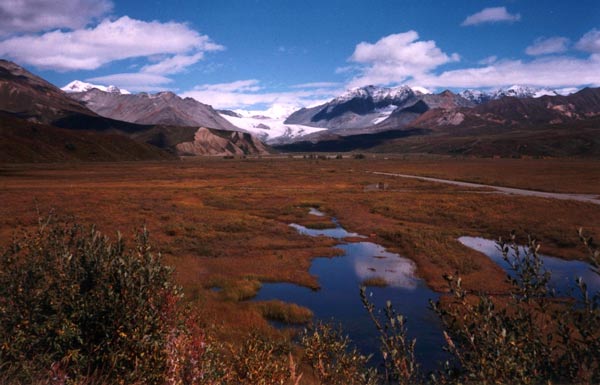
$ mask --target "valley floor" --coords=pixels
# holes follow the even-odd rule
[[[318,288],[318,279],[308,273],[311,259],[318,256],[333,256],[335,240],[307,237],[299,234],[288,224],[296,223],[311,227],[327,226],[330,218],[308,215],[309,209],[315,207],[338,220],[348,231],[368,235],[374,242],[415,261],[420,276],[435,290],[445,290],[442,274],[460,272],[466,288],[498,292],[505,288],[503,270],[485,256],[462,245],[456,238],[466,235],[496,239],[516,229],[522,237],[531,232],[541,241],[543,253],[570,259],[584,256],[576,231],[581,226],[594,238],[600,237],[600,204],[526,196],[491,194],[476,188],[374,174],[378,172],[416,175],[543,191],[600,195],[600,162],[579,160],[411,158],[367,154],[365,159],[308,159],[286,156],[241,159],[197,158],[190,160],[157,162],[0,165],[0,244],[7,244],[14,231],[35,226],[38,216],[50,213],[85,224],[96,224],[99,230],[112,237],[118,230],[128,235],[145,225],[149,228],[152,244],[175,269],[178,280],[207,323],[228,327],[237,325],[231,338],[253,329],[276,334],[263,316],[263,310],[254,303],[242,301],[254,295],[261,282],[285,281]]]

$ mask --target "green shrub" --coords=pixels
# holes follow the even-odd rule
[[[404,384],[408,385],[421,383],[422,381],[418,365],[415,358],[415,351],[416,339],[410,340],[407,335],[406,322],[405,318],[401,315],[396,313],[390,301],[387,301],[382,318],[376,313],[374,305],[369,302],[366,292],[366,287],[360,287],[360,294],[361,300],[379,334],[379,344],[383,359],[383,373],[381,373],[384,382],[390,384]]]
[[[288,345],[282,343],[256,334],[252,334],[239,346],[230,346],[230,358],[227,364],[228,367],[226,376],[222,378],[220,384],[253,385],[277,385],[292,384],[296,385],[299,382],[301,375],[296,375],[296,366],[294,362]]]
[[[161,263],[161,257],[151,253],[146,230],[139,233],[132,248],[119,235],[114,243],[93,229],[73,224],[49,222],[40,223],[37,230],[17,238],[0,252],[0,383],[98,383],[187,385],[194,384],[299,384],[302,377],[288,344],[254,334],[238,345],[225,345],[201,329],[197,320],[178,308],[182,291],[172,283],[172,271]],[[416,384],[428,382],[435,384],[514,383],[525,384],[552,383],[600,383],[600,293],[588,293],[586,284],[577,278],[577,291],[568,297],[555,298],[547,287],[551,275],[544,270],[538,243],[531,238],[525,250],[517,247],[513,234],[507,242],[500,241],[499,246],[512,271],[509,279],[512,289],[509,295],[499,296],[468,292],[462,288],[460,276],[446,276],[451,294],[431,305],[444,324],[444,336],[453,359],[427,380],[421,375],[414,353],[416,342],[407,337],[405,320],[388,302],[382,313],[376,313],[363,288],[360,296],[378,332],[384,362],[380,373],[368,365],[369,358],[359,353],[341,331],[328,325],[319,324],[301,334],[298,340],[302,365],[320,384]],[[229,289],[224,297],[240,300],[259,289],[260,281],[248,279]],[[592,240],[579,233],[589,251],[592,271],[600,275],[600,253]],[[289,307],[264,312],[290,318],[297,309]]]
[[[114,243],[93,229],[73,224],[60,224],[48,221],[40,224],[36,231],[16,239],[0,253],[0,352],[1,372],[16,382],[30,383],[42,373],[53,371],[73,380],[87,376],[106,378],[125,383],[142,382],[150,384],[163,383],[167,360],[165,347],[177,324],[177,302],[181,295],[179,289],[171,283],[171,269],[162,265],[160,255],[151,254],[146,229],[138,234],[134,248],[127,248],[120,234]]]
[[[315,376],[321,384],[334,385],[363,385],[377,384],[376,372],[367,366],[370,357],[366,357],[353,348],[348,337],[343,335],[341,331],[327,324],[318,323],[311,329],[306,329],[300,337],[300,344],[304,351],[303,361],[311,368]]]
[[[550,275],[543,267],[543,262],[538,252],[541,245],[531,237],[525,251],[516,246],[514,233],[507,243],[501,239],[498,244],[513,273],[508,279],[512,286],[512,293],[506,297],[495,297],[485,294],[473,295],[462,288],[460,277],[446,276],[453,299],[443,305],[439,302],[431,305],[445,325],[445,335],[449,350],[455,358],[455,366],[445,372],[445,382],[507,383],[533,384],[554,382],[561,383],[600,383],[600,293],[590,296],[584,283],[577,279],[581,296],[554,298],[548,287]],[[593,270],[598,274],[598,253],[591,241],[582,237],[589,248]]]

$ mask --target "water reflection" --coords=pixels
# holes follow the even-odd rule
[[[368,242],[360,242],[337,246],[345,251],[345,256],[352,259],[351,263],[354,265],[354,271],[358,279],[362,281],[371,278],[380,278],[384,279],[388,286],[392,287],[410,289],[415,289],[417,285],[418,280],[415,276],[416,266],[412,261],[397,254],[386,251],[382,246]]]
[[[341,325],[343,329],[364,354],[375,354],[375,361],[380,360],[378,349],[378,334],[360,300],[359,287],[366,278],[383,277],[389,285],[385,287],[369,287],[367,292],[372,293],[371,300],[380,310],[389,299],[397,311],[407,317],[409,338],[417,338],[416,353],[418,359],[426,370],[433,369],[436,363],[447,358],[441,348],[444,344],[439,318],[428,308],[429,299],[436,301],[439,295],[428,288],[424,282],[415,276],[416,267],[412,261],[397,254],[386,251],[383,247],[371,242],[359,242],[355,243],[342,243],[334,247],[344,250],[344,256],[331,258],[314,258],[309,272],[319,278],[320,290],[314,290],[288,283],[264,283],[255,300],[265,300],[278,299],[310,308],[317,319]],[[339,226],[333,229],[310,229],[293,223],[291,226],[301,233],[310,236],[326,236],[338,239],[350,237],[364,237],[356,233],[348,232]]]
[[[588,291],[592,293],[600,291],[600,276],[591,271],[589,264],[581,261],[569,261],[546,255],[541,255],[545,269],[551,272],[551,277],[550,286],[555,289],[558,293],[568,293],[570,289],[574,287],[576,278],[581,276],[588,287]],[[464,245],[485,254],[502,267],[510,274],[509,267],[497,245],[495,241],[478,237],[468,237],[464,236],[457,239]],[[525,250],[522,246],[520,249],[523,254]]]
[[[356,237],[367,238],[364,236],[360,235],[356,233],[352,233],[347,231],[338,225],[337,227],[333,228],[321,229],[312,229],[293,223],[289,225],[289,226],[294,228],[302,234],[315,237],[318,236],[324,236],[333,238],[337,239],[341,239],[349,237]],[[334,220],[334,224],[337,224]]]
[[[315,208],[310,208],[309,213],[311,215],[322,217],[325,216],[325,213],[322,212]]]

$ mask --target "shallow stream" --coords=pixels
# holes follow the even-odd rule
[[[568,294],[570,289],[574,287],[576,278],[581,277],[587,285],[588,291],[592,293],[600,291],[600,275],[596,274],[592,272],[588,263],[581,261],[566,260],[546,255],[541,255],[543,263],[543,267],[551,273],[550,287],[556,290],[557,294]],[[457,239],[462,244],[473,249],[485,254],[507,271],[507,273],[511,274],[508,263],[504,260],[501,252],[498,248],[495,241],[483,238],[463,236]],[[521,254],[525,249],[521,247]]]
[[[378,310],[383,308],[387,300],[391,301],[396,311],[406,317],[409,337],[417,339],[416,348],[417,359],[426,372],[435,369],[437,363],[449,358],[441,348],[445,344],[441,333],[441,323],[435,313],[429,309],[429,300],[437,301],[439,294],[429,289],[425,283],[415,275],[416,267],[411,260],[387,251],[384,247],[368,241],[344,242],[343,238],[368,238],[359,234],[346,231],[333,218],[334,227],[327,229],[310,229],[297,224],[289,225],[307,236],[324,236],[341,240],[336,248],[343,250],[343,256],[330,258],[314,258],[309,272],[318,278],[320,289],[315,290],[289,283],[264,283],[255,299],[259,301],[276,299],[301,305],[312,310],[316,319],[340,325],[359,349],[365,354],[375,354],[374,362],[380,361],[378,349],[378,334],[360,300],[359,288],[367,278],[383,278],[388,284],[384,287],[368,287],[367,292]],[[588,264],[578,261],[568,261],[543,255],[544,265],[552,274],[551,284],[560,293],[573,286],[575,277],[582,276],[591,291],[600,291],[600,277],[592,272]],[[485,254],[504,268],[508,267],[494,241],[482,238],[461,237],[457,240],[467,246]],[[325,215],[316,209],[311,209],[310,214],[321,216]]]
[[[415,276],[415,266],[412,261],[397,254],[386,251],[383,247],[371,242],[363,242],[341,243],[335,246],[345,253],[339,257],[314,259],[309,272],[319,278],[320,290],[315,290],[289,283],[264,283],[255,300],[266,300],[277,299],[298,304],[311,309],[318,320],[331,321],[336,325],[340,325],[362,352],[366,354],[376,354],[374,361],[379,361],[377,332],[361,302],[359,294],[359,288],[365,279],[377,277],[385,279],[388,285],[384,287],[368,287],[367,292],[378,309],[382,309],[387,299],[391,301],[396,311],[404,315],[408,321],[407,326],[410,338],[417,338],[416,353],[418,359],[426,370],[434,369],[437,360],[442,360],[445,356],[441,349],[444,343],[441,334],[441,324],[434,312],[428,309],[430,299],[437,300],[439,294],[430,290],[424,282]],[[327,229],[311,229],[295,224],[290,225],[303,234],[311,236],[325,236],[341,240],[347,237],[362,237],[360,234],[346,232],[334,219],[335,228]]]

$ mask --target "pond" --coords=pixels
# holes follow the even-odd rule
[[[441,332],[441,324],[435,313],[428,308],[430,299],[436,301],[439,295],[428,288],[424,282],[415,276],[415,266],[412,261],[397,254],[386,251],[383,247],[371,242],[341,243],[335,247],[344,251],[341,257],[314,259],[309,272],[319,278],[320,290],[315,290],[288,283],[265,283],[254,300],[266,300],[277,299],[298,304],[311,309],[316,319],[340,325],[344,331],[364,354],[376,354],[373,361],[379,361],[378,348],[378,334],[360,300],[359,288],[365,279],[378,277],[384,279],[388,285],[384,287],[368,287],[367,292],[378,309],[382,309],[387,299],[391,301],[396,311],[406,316],[409,336],[417,339],[416,350],[417,358],[425,370],[433,370],[438,361],[446,360],[446,356],[441,348],[444,344]],[[311,229],[295,224],[290,225],[303,234],[310,236],[324,236],[340,239],[348,237],[362,237],[360,234],[346,232],[334,219],[335,228],[327,229]]]
[[[596,274],[592,272],[588,263],[580,261],[571,261],[545,255],[541,255],[544,268],[551,272],[550,287],[556,290],[557,294],[566,293],[575,286],[575,279],[581,276],[588,287],[588,291],[592,293],[600,291],[600,275]],[[483,238],[463,236],[457,239],[464,245],[485,254],[502,267],[510,274],[509,266],[505,260],[495,241]]]
[[[340,226],[336,219],[331,219],[334,227],[326,229],[312,229],[296,224],[289,225],[306,236],[324,236],[341,240],[335,247],[343,251],[343,256],[331,258],[314,258],[309,272],[318,278],[320,289],[315,290],[289,283],[264,283],[255,299],[259,301],[277,299],[305,306],[313,311],[315,319],[339,325],[363,354],[375,354],[372,364],[381,360],[378,349],[378,334],[360,300],[359,287],[368,278],[383,278],[388,286],[368,287],[367,293],[377,309],[382,309],[387,299],[391,301],[396,311],[406,317],[409,337],[416,338],[416,357],[425,372],[436,368],[438,362],[448,359],[448,355],[440,348],[445,345],[441,332],[442,326],[436,314],[429,309],[429,300],[437,301],[439,295],[428,288],[425,283],[415,275],[416,268],[412,261],[367,240],[358,242],[344,242],[343,238],[368,238],[359,234],[349,232]],[[551,286],[561,293],[573,286],[575,277],[582,277],[592,292],[600,290],[600,277],[592,272],[589,264],[579,261],[568,261],[549,256],[542,256],[545,268],[552,272]],[[485,254],[504,268],[508,267],[494,241],[475,237],[459,237],[458,242]],[[309,214],[321,216],[326,214],[312,208]]]

